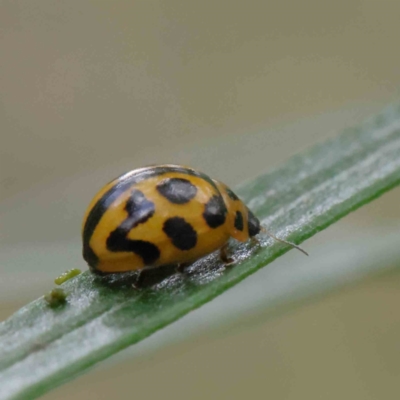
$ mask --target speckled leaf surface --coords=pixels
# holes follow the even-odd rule
[[[184,274],[174,274],[154,287],[139,291],[128,289],[114,289],[107,287],[86,272],[62,285],[68,296],[67,305],[56,309],[50,308],[42,298],[28,304],[0,325],[0,399],[33,398],[70,379],[93,364],[142,339],[214,298],[287,251],[288,247],[261,235],[259,246],[232,244],[237,264],[228,270],[212,255],[191,265]],[[317,146],[291,159],[281,167],[241,186],[237,192],[267,227],[282,238],[299,243],[325,228],[340,218],[400,183],[400,110],[398,106],[388,109],[359,128],[347,131],[335,139]]]

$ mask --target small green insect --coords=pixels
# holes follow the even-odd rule
[[[81,274],[81,270],[79,269],[74,268],[74,269],[67,270],[54,280],[54,281],[57,285],[61,285],[63,283],[80,274]]]
[[[55,288],[44,296],[44,300],[48,303],[49,306],[53,308],[58,307],[62,305],[66,302],[67,295],[63,289],[59,288]]]

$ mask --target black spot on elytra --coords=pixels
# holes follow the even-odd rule
[[[257,235],[260,231],[260,223],[257,217],[248,209],[248,226],[249,236],[251,237]]]
[[[190,224],[180,217],[173,217],[166,220],[163,227],[163,230],[172,241],[175,247],[181,250],[189,250],[195,247],[197,242],[197,233]]]
[[[172,203],[179,204],[183,204],[188,202],[196,196],[197,188],[189,180],[180,178],[166,178],[157,185],[158,192]]]
[[[243,221],[243,216],[241,212],[237,210],[234,223],[235,228],[240,231],[243,231],[243,226],[244,228]]]
[[[225,189],[226,192],[230,198],[231,199],[235,201],[239,200],[238,196],[229,188],[227,186]]]
[[[125,206],[128,216],[121,224],[121,225],[110,234],[107,240],[107,247],[110,251],[117,252],[133,252],[141,257],[146,265],[150,265],[158,259],[160,255],[160,250],[153,244],[149,242],[141,240],[132,240],[127,238],[128,233],[136,226],[147,221],[154,214],[155,210],[154,203],[146,199],[146,198],[141,191],[134,189],[132,192],[131,196],[127,201]]]
[[[117,252],[123,251],[128,252],[132,252],[136,254],[142,258],[146,266],[149,266],[155,262],[160,256],[160,251],[157,246],[147,241],[139,240],[134,240],[126,239],[125,233],[117,228],[110,236],[107,241],[107,246],[109,250]]]
[[[203,212],[203,216],[207,224],[212,228],[216,228],[224,224],[226,218],[227,210],[224,202],[221,195],[214,195],[208,202],[205,206],[205,211]]]
[[[118,228],[125,230],[127,234],[131,229],[142,223],[146,222],[155,212],[155,208],[154,203],[148,200],[140,190],[134,189],[131,194],[126,203],[125,208],[128,214],[128,216],[122,223]]]

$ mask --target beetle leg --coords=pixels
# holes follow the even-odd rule
[[[260,241],[254,236],[250,238],[250,243],[252,248],[253,247],[260,246]]]
[[[225,244],[221,247],[220,252],[220,257],[221,261],[226,265],[224,266],[230,266],[235,263],[235,262],[234,258],[230,257],[228,253],[228,244]]]
[[[142,270],[140,271],[138,271],[135,281],[132,284],[132,288],[136,290],[140,290],[143,286],[143,275]]]
[[[178,263],[175,268],[175,271],[178,273],[183,273],[186,267],[190,265],[192,263]]]

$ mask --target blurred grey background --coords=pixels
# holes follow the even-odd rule
[[[191,165],[233,186],[285,161],[292,154],[358,123],[400,97],[400,3],[394,0],[300,1],[269,2],[201,1],[30,1],[3,1],[0,16],[0,144],[0,319],[5,319],[22,305],[51,289],[53,277],[70,267],[86,268],[80,254],[80,223],[87,204],[99,187],[124,171],[148,164],[169,162]],[[231,304],[236,299],[244,303],[256,279],[252,278],[219,299],[187,317],[187,321],[197,321],[198,331],[190,330],[185,318],[139,345],[111,359],[79,379],[46,395],[46,399],[130,398],[221,399],[263,398],[286,399],[397,399],[399,390],[400,276],[394,273],[367,279],[360,284],[304,304],[271,318],[264,313],[261,300],[249,318],[246,311],[223,323],[208,319],[217,307]],[[315,257],[306,261],[317,268],[320,261],[352,250],[354,236],[391,243],[400,228],[399,190],[395,190],[303,244]],[[301,255],[289,253],[273,264],[282,269],[299,262]],[[357,244],[362,253],[365,242]]]

